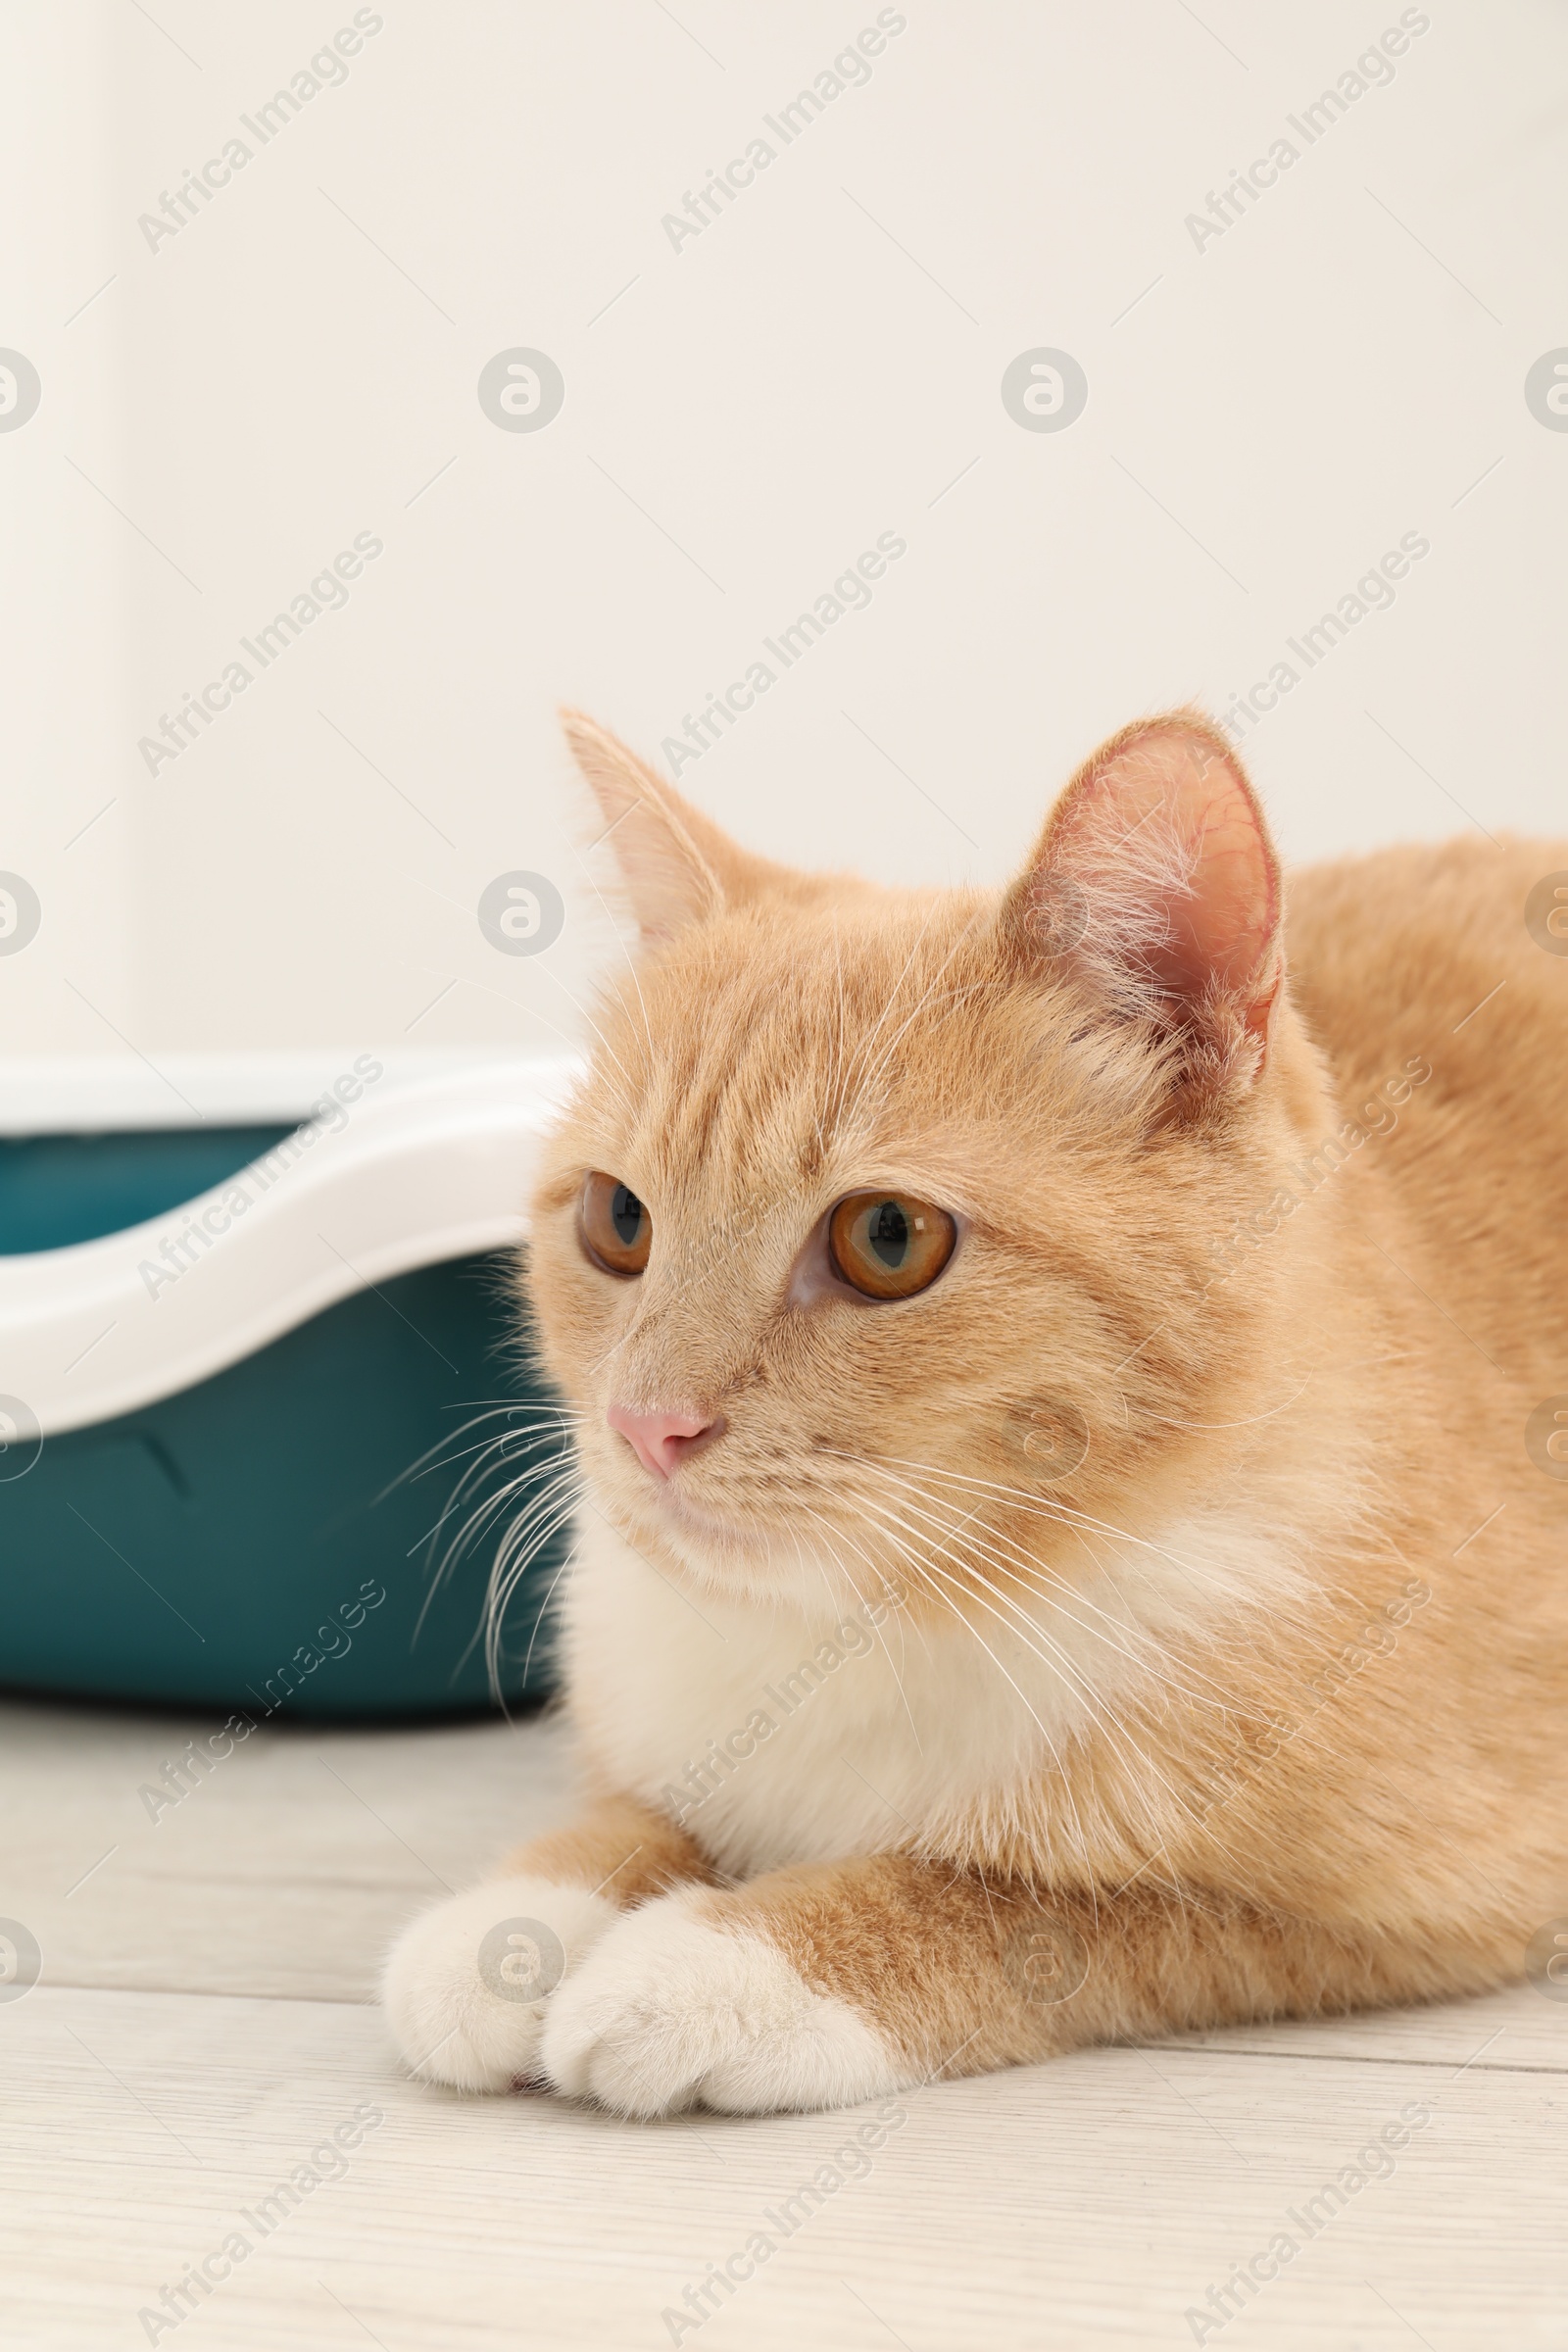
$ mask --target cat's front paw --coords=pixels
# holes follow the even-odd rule
[[[618,2113],[648,2118],[703,2105],[728,2112],[763,2113],[847,2106],[906,2086],[916,2077],[849,2002],[812,1990],[774,1944],[743,1925],[716,1925],[703,1916],[704,1894],[690,1889],[655,1900],[622,1917],[552,2001],[545,2020],[541,2057],[544,2076],[563,2093],[591,2097]]]
[[[619,1915],[614,1905],[589,1890],[530,1877],[489,1880],[426,1911],[404,1931],[388,1955],[382,1985],[383,2004],[402,2056],[415,2075],[469,2091],[504,2091],[538,2077],[540,2044],[548,2004],[557,1987]]]

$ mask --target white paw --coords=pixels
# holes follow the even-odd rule
[[[439,1904],[409,1925],[388,1955],[382,1983],[383,2004],[402,2056],[415,2075],[466,2090],[503,2091],[536,2073],[546,2007],[556,1987],[619,1915],[614,1904],[585,1889],[528,1877],[495,1879]]]
[[[695,1913],[701,1893],[684,1889],[626,1914],[549,2005],[542,2049],[543,2072],[558,2090],[594,2099],[622,2114],[652,2117],[704,2104],[722,2111],[756,2113],[847,2106],[906,2085],[915,2077],[900,2071],[888,2046],[849,2003],[811,1991],[778,1949],[762,1937],[711,1926]]]

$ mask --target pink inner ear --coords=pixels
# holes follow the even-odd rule
[[[1186,999],[1200,995],[1211,985],[1230,997],[1250,997],[1278,923],[1278,887],[1255,809],[1242,782],[1228,766],[1214,760],[1204,767],[1186,746],[1187,775],[1176,781],[1174,818],[1179,836],[1191,846],[1195,859],[1189,879],[1190,896],[1174,898],[1169,905],[1170,938],[1154,962],[1164,983]]]
[[[1279,974],[1272,951],[1280,919],[1278,869],[1259,809],[1247,784],[1213,740],[1182,726],[1156,725],[1090,765],[1067,790],[1042,843],[1045,871],[1076,881],[1090,906],[1089,955],[1152,979],[1161,992],[1195,1007],[1216,993],[1244,1009],[1250,1029],[1265,1022]]]

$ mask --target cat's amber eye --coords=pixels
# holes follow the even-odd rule
[[[883,1301],[912,1297],[932,1284],[950,1260],[957,1236],[955,1220],[946,1210],[910,1196],[866,1190],[850,1195],[833,1209],[828,1224],[828,1246],[834,1268],[844,1281],[865,1296]]]
[[[640,1275],[648,1264],[652,1240],[652,1218],[645,1204],[624,1183],[611,1175],[593,1171],[585,1181],[579,1210],[579,1230],[587,1251],[604,1269],[625,1278]]]

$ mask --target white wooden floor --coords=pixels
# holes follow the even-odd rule
[[[0,2005],[1,2341],[76,2352],[139,2344],[433,2352],[669,2345],[663,2314],[845,2141],[843,2119],[695,2120],[634,2129],[535,2099],[464,2102],[400,2081],[369,1993],[379,1949],[405,1915],[571,1805],[560,1736],[544,1723],[389,1732],[262,1731],[155,1825],[137,1788],[209,1723],[11,1702],[0,1708],[0,1916],[22,1922],[43,1949],[41,1982]],[[1568,2345],[1568,2007],[1527,1988],[1464,2007],[1077,2056],[1049,2067],[911,2093],[904,2126],[718,2312],[678,2338],[710,2352],[937,2352],[1192,2344],[1187,2317],[1409,2102],[1431,2111],[1388,2179],[1371,2180],[1237,2316],[1202,2336],[1232,2352],[1562,2352]],[[352,2156],[265,2237],[242,2218],[364,2102],[382,2116]],[[256,2248],[187,2318],[151,2333],[137,2314],[238,2228]]]

